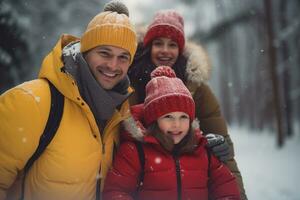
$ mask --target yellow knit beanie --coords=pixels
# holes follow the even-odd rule
[[[137,46],[137,42],[136,33],[133,25],[130,21],[127,7],[119,1],[112,1],[104,6],[104,11],[100,13],[93,18],[88,25],[86,30],[83,34],[81,38],[81,52],[85,52],[100,45],[109,45],[118,47],[122,48],[126,50],[130,53],[131,58],[131,62],[132,62]]]

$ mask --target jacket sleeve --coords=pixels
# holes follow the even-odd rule
[[[14,182],[26,163],[37,147],[41,133],[44,127],[45,116],[41,115],[38,104],[44,104],[40,97],[34,95],[33,91],[18,87],[10,90],[0,96],[0,200],[2,200],[6,198],[8,191]]]
[[[200,125],[201,129],[205,134],[210,133],[215,133],[224,135],[227,134],[227,129],[226,122],[221,113],[220,105],[219,104],[216,97],[215,96],[212,92],[209,86],[203,83],[200,87],[197,88],[193,96],[196,104],[196,116],[200,121]]]
[[[203,83],[201,86],[196,89],[194,94],[194,98],[196,105],[196,116],[200,122],[200,127],[204,134],[210,133],[214,133],[218,134],[223,135],[229,145],[230,149],[230,159],[226,163],[227,166],[237,179],[242,198],[243,200],[247,200],[247,196],[246,196],[242,178],[241,174],[239,170],[236,162],[234,158],[234,145],[228,133],[227,128],[226,122],[221,112],[220,106],[215,96],[211,90],[209,86]]]
[[[209,194],[212,199],[217,200],[228,199],[235,200],[239,200],[241,199],[239,190],[238,185],[234,176],[227,167],[222,163],[215,157],[211,155],[210,171],[209,184],[208,183],[209,189]]]
[[[137,184],[139,176],[140,169],[140,165],[137,151],[135,145],[131,142],[125,142],[121,144],[121,145],[117,153],[113,163],[112,169],[108,173],[105,181],[103,193],[103,200],[111,200],[115,199],[122,200],[133,200],[133,195],[137,188]]]

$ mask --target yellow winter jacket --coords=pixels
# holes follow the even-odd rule
[[[120,122],[129,117],[129,105],[127,101],[124,103],[119,111],[116,110],[112,118],[104,129],[104,132],[100,134],[94,117],[89,107],[80,95],[76,84],[71,76],[61,71],[63,64],[61,60],[62,48],[70,42],[78,39],[68,35],[63,35],[54,48],[44,59],[38,79],[21,84],[9,90],[0,96],[0,200],[9,199],[17,199],[20,194],[20,178],[24,166],[37,148],[41,134],[43,133],[50,109],[50,91],[46,79],[53,83],[64,96],[65,102],[63,116],[57,132],[53,139],[39,159],[34,162],[26,177],[25,186],[25,200],[78,200],[94,200],[96,197],[96,184],[98,179],[104,180],[107,171],[112,162],[113,147],[118,143]]]

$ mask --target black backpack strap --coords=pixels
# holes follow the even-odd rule
[[[141,142],[137,141],[134,142],[134,143],[136,147],[138,154],[141,168],[138,184],[137,190],[138,192],[143,184],[144,178],[144,174],[145,160],[145,156],[143,146]]]
[[[51,95],[51,103],[50,110],[47,122],[43,133],[40,138],[38,147],[34,153],[27,162],[24,168],[24,171],[22,183],[22,188],[21,199],[24,199],[25,179],[27,173],[35,161],[39,158],[46,148],[48,146],[55,135],[58,128],[59,127],[63,112],[64,104],[64,97],[50,81],[48,81],[50,89]]]

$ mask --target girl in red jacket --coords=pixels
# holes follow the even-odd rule
[[[137,105],[131,108],[135,120],[127,120],[125,123],[125,128],[134,139],[128,140],[122,143],[114,160],[113,168],[108,173],[104,187],[103,196],[104,200],[120,199],[125,200],[137,199],[142,200],[208,200],[208,198],[216,200],[240,200],[240,195],[236,181],[229,169],[208,152],[205,146],[207,142],[206,138],[202,136],[198,126],[199,123],[195,120],[195,104],[190,93],[181,80],[177,78],[174,71],[169,67],[162,66],[155,69],[151,74],[151,80],[146,87],[146,98],[144,104]],[[142,150],[140,154],[144,155],[144,163],[141,162],[138,149]],[[141,143],[141,148],[138,148],[137,141]]]

